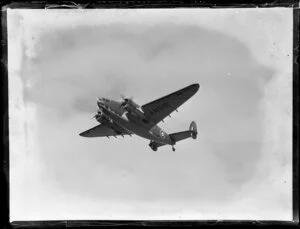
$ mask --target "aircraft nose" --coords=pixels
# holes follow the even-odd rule
[[[104,103],[103,99],[102,98],[98,98],[97,101],[98,108],[99,107],[101,107]]]

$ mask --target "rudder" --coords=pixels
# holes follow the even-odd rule
[[[191,137],[194,139],[198,138],[197,137],[197,127],[195,122],[193,120],[190,125],[189,130],[175,133],[169,135],[174,143],[176,143],[177,142],[185,139]]]
[[[198,138],[197,137],[198,132],[197,131],[197,126],[195,122],[196,121],[192,121],[190,125],[190,128],[189,129],[191,133],[191,137],[194,139]]]

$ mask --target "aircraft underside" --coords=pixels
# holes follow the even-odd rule
[[[172,146],[172,150],[175,151],[175,147],[174,146],[177,142],[187,138],[191,137],[194,139],[198,138],[197,137],[197,129],[196,124],[195,122],[191,122],[189,130],[172,134],[169,135],[158,126],[156,125],[150,129],[141,127],[140,123],[136,122],[136,120],[126,119],[121,118],[123,117],[117,117],[113,115],[111,115],[113,121],[116,125],[121,126],[132,133],[144,138],[149,139],[150,141],[149,145],[150,147],[153,151],[157,151],[158,147],[160,147],[166,145],[170,145]]]
[[[150,148],[155,151],[160,147],[166,145],[171,145],[174,152],[174,146],[177,142],[192,137],[190,138],[197,139],[197,127],[194,121],[190,124],[189,130],[170,134],[168,134],[157,125],[159,122],[164,121],[164,118],[168,116],[180,106],[197,92],[199,88],[199,84],[193,84],[161,98],[141,106],[140,106],[131,99],[127,98],[123,98],[123,102],[119,102],[103,98],[97,99],[98,110],[94,117],[100,124],[79,134],[80,136],[87,137],[108,137],[113,136],[115,137],[135,134],[143,138],[150,140]]]
[[[105,112],[111,118],[113,123],[115,123],[116,126],[120,126],[124,129],[143,138],[145,138],[163,145],[173,145],[173,141],[169,138],[168,134],[159,127],[156,125],[150,128],[149,127],[148,125],[143,125],[141,119],[133,118],[130,114],[126,115],[126,118],[118,116],[119,115],[113,114],[111,111],[107,110],[103,112]]]

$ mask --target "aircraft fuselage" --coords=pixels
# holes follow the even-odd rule
[[[157,125],[158,123],[162,121],[173,112],[195,94],[199,90],[200,86],[197,82],[188,86],[153,101],[147,103],[141,106],[135,102],[132,98],[121,96],[123,101],[119,102],[103,98],[98,98],[97,100],[98,110],[94,117],[100,124],[81,133],[78,135],[85,137],[108,137],[112,136],[114,137],[135,134],[143,138],[150,140],[149,146],[153,151],[157,151],[158,147],[171,144],[173,152],[175,149],[174,145],[179,141],[189,138],[197,139],[197,128],[195,120],[191,122],[188,130],[168,134]]]
[[[121,104],[121,103],[111,100],[106,99],[102,99],[98,104],[99,109],[115,123],[121,126],[126,130],[141,137],[148,139],[152,141],[158,142],[163,144],[174,145],[174,143],[168,134],[163,130],[159,126],[151,124],[151,122],[146,121],[142,111],[138,110],[138,112],[129,112],[124,109],[117,104]]]

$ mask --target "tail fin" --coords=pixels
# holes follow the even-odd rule
[[[190,125],[190,128],[189,129],[191,133],[191,137],[194,139],[198,138],[197,137],[198,132],[197,131],[197,126],[195,122],[193,120]]]
[[[198,138],[197,137],[197,127],[195,122],[193,120],[191,123],[188,131],[179,132],[175,133],[169,135],[174,142],[175,143],[177,142],[185,139],[191,137],[194,139]]]

